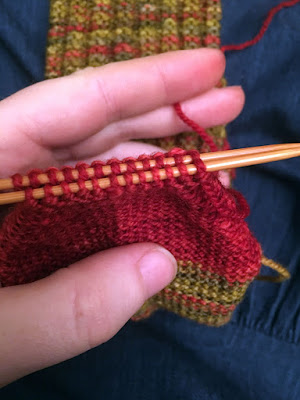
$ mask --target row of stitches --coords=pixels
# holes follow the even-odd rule
[[[219,37],[221,13],[221,6],[219,1],[199,1],[157,0],[150,3],[146,1],[135,2],[134,0],[122,1],[103,0],[100,4],[97,0],[89,1],[71,1],[69,5],[64,1],[52,0],[46,72],[46,77],[51,78],[68,74],[86,66],[99,66],[114,61],[124,60],[182,48],[189,49],[202,46],[219,47]],[[158,139],[151,142],[167,150],[173,147],[196,148],[209,152],[209,147],[202,143],[201,138],[195,133],[185,133],[174,137],[170,137]],[[226,144],[226,129],[222,126],[209,129],[209,133],[213,136],[218,147],[222,150]]]
[[[201,298],[206,301],[216,302],[225,305],[238,304],[243,297],[247,288],[251,281],[251,280],[242,283],[237,281],[231,283],[227,281],[225,277],[212,272],[208,269],[203,269],[202,265],[197,263],[178,261],[178,272],[176,277],[169,287],[171,289],[179,294],[184,294],[197,299]]]
[[[167,287],[159,293],[158,298],[158,304],[166,306],[170,301],[172,304],[176,303],[180,307],[187,308],[192,311],[201,311],[210,314],[215,315],[219,314],[226,315],[230,314],[236,308],[235,304],[225,306],[217,302],[208,302],[201,298],[197,298],[184,294],[180,294],[172,290]]]
[[[98,66],[114,61],[149,55],[180,48],[194,48],[204,44],[201,38],[206,36],[213,25],[217,32],[219,28],[217,19],[205,18],[208,10],[202,3],[185,1],[183,5],[175,0],[156,0],[151,2],[143,1],[136,3],[132,0],[124,1],[115,1],[105,0],[100,3],[96,1],[71,1],[68,6],[63,2],[56,0],[52,0],[50,22],[47,71],[48,77],[68,74],[87,65]]]
[[[38,169],[34,169],[29,172],[27,176],[29,180],[29,186],[32,188],[37,188],[44,185],[42,181],[40,181],[40,175],[46,175],[49,183],[54,186],[61,184],[62,180],[68,183],[76,182],[78,180],[85,181],[94,178],[100,179],[110,175],[122,175],[121,165],[126,165],[126,172],[130,173],[139,172],[142,170],[137,167],[137,162],[142,164],[143,168],[142,171],[151,171],[154,167],[151,167],[150,161],[155,161],[156,170],[166,168],[165,160],[170,157],[174,158],[175,164],[173,165],[182,168],[182,164],[184,164],[184,156],[189,155],[192,157],[192,162],[197,164],[198,169],[205,170],[204,164],[202,162],[199,157],[199,153],[195,150],[187,151],[180,149],[173,149],[171,152],[167,153],[158,152],[152,155],[142,155],[137,158],[129,157],[123,160],[111,159],[106,162],[98,161],[93,161],[90,165],[83,162],[78,163],[75,167],[76,168],[67,166],[60,169],[53,167],[51,167],[45,170]],[[16,174],[12,176],[12,181],[15,189],[18,190],[24,189],[23,182],[23,176],[20,174]],[[104,172],[104,167],[110,167],[110,173],[108,174]],[[183,172],[186,174],[186,166]],[[59,177],[62,173],[62,179]],[[93,171],[92,176],[90,171]]]
[[[34,197],[34,190],[44,190],[44,200],[53,204],[63,201],[76,200],[84,199],[87,200],[95,195],[102,198],[106,198],[106,195],[112,193],[115,195],[120,195],[125,191],[139,191],[141,187],[145,190],[150,190],[151,187],[155,186],[162,187],[166,185],[170,185],[174,187],[176,184],[176,179],[173,168],[165,165],[166,179],[162,180],[160,168],[155,167],[151,168],[152,179],[150,183],[145,171],[138,171],[134,174],[138,177],[138,182],[134,183],[132,173],[123,173],[121,176],[125,183],[121,185],[119,176],[113,174],[107,177],[106,176],[105,189],[101,187],[97,178],[90,178],[91,188],[90,190],[87,186],[87,180],[79,179],[75,182],[70,184],[64,181],[59,184],[63,197],[55,195],[52,185],[48,184],[38,189],[34,189],[30,187],[25,189],[25,194],[26,200],[36,204],[37,201]],[[177,165],[181,175],[181,180],[185,178],[190,179],[190,178],[185,164]],[[73,185],[73,189],[72,191],[70,185]],[[75,184],[76,188],[74,189]]]
[[[156,296],[153,301],[155,305],[155,303],[160,307],[173,312],[184,317],[194,320],[200,323],[204,323],[210,325],[221,325],[229,321],[232,314],[236,306],[232,305],[231,309],[225,309],[220,306],[213,307],[213,306],[205,304],[204,301],[197,303],[190,301],[186,301],[177,297],[175,293],[171,292],[172,291],[168,292],[168,289],[166,289]]]

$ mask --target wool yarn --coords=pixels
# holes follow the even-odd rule
[[[198,151],[175,148],[168,153],[140,157],[136,160],[130,157],[122,161],[113,159],[107,162],[111,169],[109,177],[110,187],[101,190],[97,181],[104,176],[103,168],[106,164],[96,160],[91,164],[95,175],[91,178],[87,172],[88,165],[80,163],[76,166],[78,178],[74,179],[71,166],[61,169],[65,181],[57,180],[57,169],[51,168],[45,171],[33,170],[28,174],[30,186],[23,189],[21,175],[13,176],[15,190],[26,190],[26,201],[15,208],[6,218],[0,230],[0,283],[5,286],[27,283],[42,278],[87,256],[112,247],[139,242],[153,242],[162,245],[174,255],[178,264],[178,274],[169,286],[146,302],[134,319],[145,317],[158,308],[163,308],[207,325],[219,326],[229,321],[233,311],[242,299],[248,286],[259,273],[261,260],[281,274],[277,282],[289,276],[286,270],[263,257],[260,246],[250,231],[245,221],[249,211],[246,201],[239,192],[223,187],[215,173],[208,173]],[[168,1],[148,3],[131,1],[125,2],[105,1],[101,3],[90,1],[72,1],[52,0],[47,65],[47,76],[51,78],[69,73],[88,65],[102,65],[111,61],[149,55],[160,51],[219,45],[220,4],[218,0],[203,2],[186,2]],[[195,136],[183,136],[179,139],[162,139],[158,144],[165,148],[178,142],[185,148],[193,147],[214,150],[227,147],[224,127],[210,132],[211,136],[186,116],[178,103],[174,106],[179,117],[196,131]],[[246,44],[225,46],[223,50],[237,50],[251,45],[260,40],[274,15],[282,8],[294,5],[300,0],[289,0],[272,9],[259,34]],[[182,158],[187,155],[191,156],[198,172],[190,176]],[[174,157],[180,176],[175,178],[171,167],[164,164],[165,157]],[[33,188],[44,187],[45,199],[35,200],[32,195]],[[38,177],[41,172],[46,172],[50,183],[43,186]],[[59,197],[54,196],[51,188],[59,184],[64,194]],[[69,185],[75,181],[80,188],[77,193],[71,193]],[[151,171],[154,178],[152,183],[146,182],[145,171]],[[159,168],[166,169],[167,180],[160,180]],[[92,179],[93,191],[88,190],[84,182]],[[140,183],[133,184],[132,173],[138,174]],[[118,177],[122,174],[127,185],[120,186]],[[121,162],[127,164],[127,171],[122,173],[120,167]],[[135,161],[141,162],[144,168],[137,170]],[[149,159],[155,160],[155,166],[150,165]]]
[[[221,0],[101,0],[50,0],[50,12],[46,67],[46,78],[54,78],[66,75],[88,66],[97,67],[112,62],[148,56],[170,51],[203,47],[220,48],[220,42]],[[147,141],[166,150],[170,150],[175,147],[186,149],[197,149],[203,152],[209,151],[209,147],[196,132],[189,132],[173,136]],[[219,150],[228,148],[225,126],[217,126],[207,130]],[[225,78],[218,86],[226,86]]]
[[[127,172],[123,174],[127,186],[120,186],[116,177],[121,174],[119,160],[109,160],[112,172],[109,176],[111,187],[100,190],[97,179],[103,177],[103,163],[96,161],[91,166],[94,170],[93,191],[87,190],[84,183],[89,177],[86,172],[87,164],[77,164],[79,177],[76,181],[81,189],[75,194],[70,192],[68,183],[74,181],[69,168],[64,168],[65,181],[60,183],[55,180],[57,171],[52,168],[46,171],[51,183],[45,186],[46,198],[38,201],[32,198],[32,188],[40,186],[37,178],[39,171],[32,171],[29,175],[31,187],[26,189],[27,202],[18,206],[6,219],[0,232],[0,280],[4,286],[26,283],[42,278],[59,268],[65,267],[93,253],[113,247],[140,242],[152,242],[160,244],[170,251],[177,259],[179,271],[174,281],[166,288],[147,302],[136,317],[146,316],[156,308],[161,307],[205,324],[219,326],[227,322],[236,306],[241,300],[247,288],[259,271],[261,263],[261,248],[244,221],[249,211],[247,204],[242,195],[232,189],[225,189],[219,181],[216,173],[208,173],[196,150],[188,151],[174,149],[167,154],[158,153],[152,157],[156,162],[156,166],[151,168],[149,162],[150,156],[142,156],[137,159],[143,163],[143,170],[136,170],[135,160],[131,158],[122,161],[127,164]],[[197,168],[197,174],[190,176],[182,158],[189,154]],[[174,179],[172,167],[164,165],[164,157],[174,157],[181,176]],[[63,196],[57,197],[52,194],[51,187],[59,183],[65,192]],[[162,181],[158,175],[161,167],[166,168],[168,179]],[[144,171],[151,171],[155,180],[147,184]],[[138,186],[132,183],[132,173],[138,173],[141,182]],[[20,188],[20,179],[15,175],[14,180],[16,188]]]

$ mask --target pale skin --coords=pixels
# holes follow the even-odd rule
[[[6,177],[16,172],[24,173],[34,167],[73,165],[79,160],[107,159],[113,156],[119,158],[153,152],[158,149],[147,144],[130,142],[131,139],[150,138],[175,134],[188,129],[177,116],[172,106],[176,102],[180,102],[185,113],[203,127],[207,127],[230,122],[241,112],[244,102],[244,94],[240,87],[214,88],[224,73],[225,61],[223,54],[217,50],[202,49],[176,52],[84,70],[70,76],[36,84],[13,95],[0,103],[0,177]],[[167,285],[176,275],[176,264],[172,255],[157,245],[149,243],[141,243],[112,249],[96,254],[35,283],[0,289],[0,387],[5,385],[25,375],[75,356],[110,339],[140,307],[147,299]]]

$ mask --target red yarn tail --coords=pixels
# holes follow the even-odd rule
[[[208,144],[210,148],[211,151],[218,151],[218,148],[211,137],[205,130],[205,129],[200,126],[195,122],[187,117],[182,110],[181,105],[177,103],[173,105],[175,109],[177,114],[182,121],[196,132],[197,132],[204,142]]]
[[[292,7],[293,6],[300,2],[300,0],[287,0],[289,1],[284,1],[279,4],[271,9],[268,14],[262,25],[260,30],[256,36],[250,40],[240,44],[225,45],[220,48],[224,52],[229,51],[233,51],[242,50],[246,48],[254,45],[261,40],[269,26],[273,18],[278,12],[284,8]],[[203,141],[209,145],[211,151],[217,151],[219,150],[210,135],[201,127],[198,124],[187,117],[182,110],[180,104],[176,103],[174,106],[176,112],[179,118],[195,131],[199,134]],[[226,140],[225,140],[224,149],[231,148]]]
[[[233,51],[242,50],[246,48],[250,47],[254,45],[259,41],[261,40],[269,26],[272,20],[277,13],[284,8],[287,8],[295,5],[300,2],[300,0],[291,0],[287,1],[284,1],[279,4],[271,9],[268,13],[266,18],[263,23],[257,35],[253,38],[245,42],[240,44],[234,44],[221,46],[221,50],[224,52],[229,51]]]

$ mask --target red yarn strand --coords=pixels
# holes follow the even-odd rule
[[[279,4],[271,9],[268,13],[266,18],[263,23],[257,35],[253,38],[241,44],[237,44],[225,45],[221,47],[221,51],[225,52],[228,51],[237,51],[245,49],[254,45],[261,40],[269,26],[272,20],[277,13],[284,8],[292,7],[293,6],[300,2],[300,0],[291,0],[287,1],[284,1]],[[187,125],[197,132],[204,142],[209,146],[211,151],[218,151],[218,148],[209,134],[200,126],[195,122],[188,118],[183,111],[179,103],[173,105],[179,118]],[[224,149],[229,149],[230,147],[226,139],[224,145]]]
[[[259,41],[261,40],[269,26],[272,21],[272,20],[277,13],[284,8],[292,7],[293,6],[300,2],[300,0],[290,0],[288,1],[284,1],[279,4],[271,9],[268,14],[261,27],[261,28],[258,33],[255,37],[245,42],[240,44],[236,44],[226,45],[222,46],[221,49],[223,52],[230,51],[236,51],[245,49],[254,45]]]
[[[211,151],[218,151],[218,148],[211,137],[205,130],[205,129],[200,126],[195,122],[187,117],[184,112],[183,112],[180,104],[178,103],[177,103],[173,105],[175,109],[177,114],[182,121],[196,132],[197,132],[204,142],[208,144],[210,148]]]

